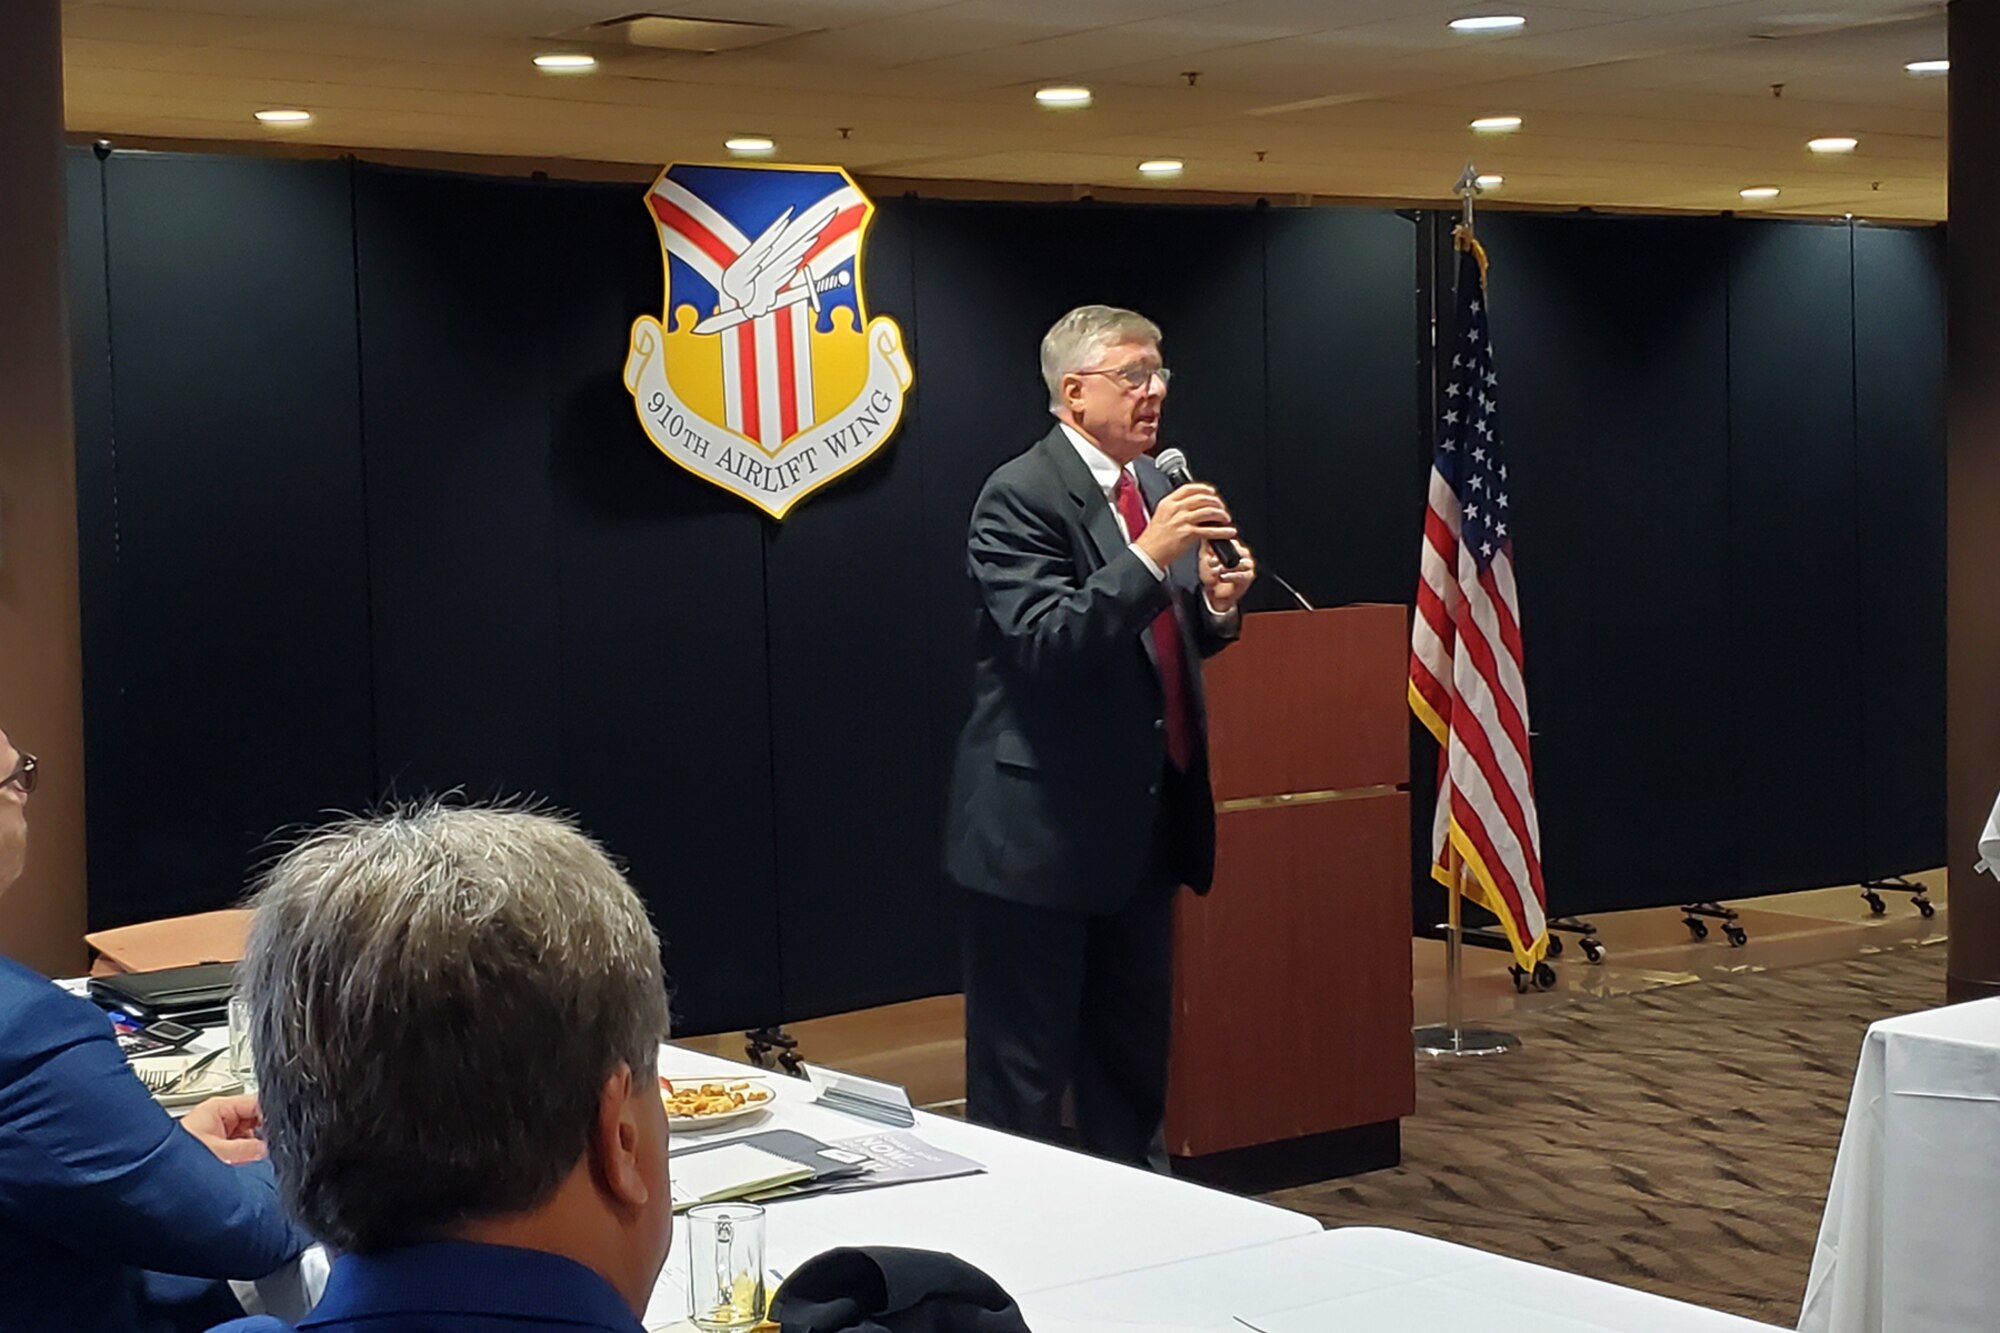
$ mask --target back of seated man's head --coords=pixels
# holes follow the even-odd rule
[[[338,824],[309,835],[270,870],[259,893],[244,967],[267,1143],[287,1206],[335,1250],[369,1253],[447,1238],[516,1245],[562,1254],[598,1271],[640,1313],[671,1243],[666,1126],[655,1063],[669,1021],[657,939],[639,898],[595,842],[561,819],[514,809],[430,807]]]

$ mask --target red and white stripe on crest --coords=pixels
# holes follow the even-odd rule
[[[1530,966],[1547,952],[1547,930],[1538,820],[1534,796],[1519,611],[1510,547],[1501,549],[1483,572],[1460,540],[1462,518],[1458,499],[1440,471],[1432,469],[1413,631],[1409,694],[1412,709],[1441,744],[1438,796],[1433,828],[1433,877],[1451,888],[1450,848],[1456,850],[1468,869],[1467,896],[1498,915],[1521,966]]]
[[[721,340],[726,425],[775,453],[788,439],[816,423],[810,343],[814,314],[806,303],[796,303],[714,334]],[[666,252],[686,264],[720,294],[722,273],[749,245],[750,238],[711,205],[675,181],[662,178],[649,198]],[[837,210],[805,257],[805,266],[822,278],[856,257],[866,202],[855,188],[844,186],[825,197],[836,202]]]

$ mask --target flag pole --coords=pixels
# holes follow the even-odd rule
[[[1462,905],[1469,871],[1455,847],[1447,842],[1447,868],[1451,882],[1448,889],[1448,914],[1445,926],[1446,966],[1446,1024],[1420,1027],[1413,1032],[1414,1044],[1418,1053],[1440,1058],[1497,1055],[1519,1048],[1520,1040],[1512,1034],[1482,1027],[1468,1027],[1464,1022]]]
[[[1446,1024],[1418,1027],[1413,1034],[1417,1052],[1439,1058],[1496,1055],[1517,1049],[1521,1042],[1511,1034],[1483,1028],[1467,1028],[1464,1022],[1462,901],[1465,896],[1469,871],[1454,843],[1447,839],[1448,911],[1445,927],[1446,965]],[[1461,199],[1460,233],[1468,244],[1473,235],[1475,197],[1479,191],[1477,167],[1469,160],[1454,189]]]

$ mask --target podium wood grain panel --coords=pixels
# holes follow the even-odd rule
[[[1408,889],[1410,870],[1409,795],[1395,792],[1356,799],[1226,812],[1218,816],[1218,863],[1214,891],[1204,899],[1184,894],[1177,909],[1173,1049],[1168,1115],[1169,1148],[1177,1156],[1194,1157],[1394,1120],[1414,1112]]]
[[[1210,714],[1211,776],[1217,801],[1407,783],[1410,723],[1404,706],[1408,648],[1407,607],[1370,604],[1313,612],[1270,612],[1245,617],[1241,642],[1205,665],[1204,674]]]

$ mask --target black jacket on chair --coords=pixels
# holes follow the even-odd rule
[[[979,595],[974,703],[958,744],[945,838],[947,872],[965,888],[1025,903],[1094,913],[1115,910],[1136,886],[1150,852],[1166,760],[1162,689],[1146,628],[1171,599],[1176,604],[1196,733],[1195,752],[1185,779],[1172,783],[1179,881],[1205,893],[1213,874],[1214,828],[1200,662],[1235,638],[1235,628],[1217,626],[1202,601],[1194,550],[1156,579],[1122,536],[1109,501],[1060,427],[991,475],[973,510],[968,540],[968,571]],[[1173,488],[1164,475],[1144,457],[1133,468],[1149,510]]]

